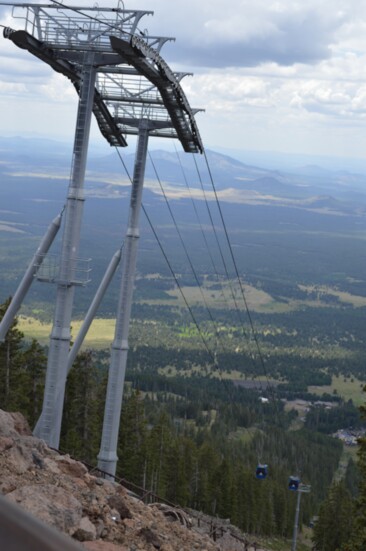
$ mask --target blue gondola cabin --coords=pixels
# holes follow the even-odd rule
[[[298,490],[300,482],[300,477],[290,476],[288,486],[289,490],[296,491]]]
[[[268,465],[264,464],[258,464],[258,465],[256,469],[256,478],[260,480],[262,480],[266,478],[268,474]]]

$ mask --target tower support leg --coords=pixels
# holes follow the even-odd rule
[[[64,397],[70,341],[70,328],[74,295],[74,285],[77,257],[79,249],[80,235],[84,196],[83,190],[95,85],[96,72],[93,63],[92,54],[88,54],[88,58],[83,66],[82,78],[73,152],[73,159],[66,208],[66,215],[57,285],[57,292],[53,326],[50,339],[42,416],[42,421],[35,432],[36,436],[43,438],[50,447],[58,448],[60,437]]]
[[[83,343],[86,335],[94,319],[99,306],[110,283],[119,264],[121,257],[122,251],[120,248],[113,256],[105,274],[102,280],[95,296],[89,308],[83,323],[71,349],[69,353],[67,365],[67,375],[68,375]],[[41,414],[34,429],[34,433],[38,432],[40,425],[42,422],[42,416]],[[55,400],[59,401],[61,399],[58,393]]]
[[[44,258],[55,238],[60,228],[62,217],[62,212],[54,219],[48,228],[46,233],[42,239],[40,244],[21,281],[0,324],[0,343],[4,341],[7,333],[14,320],[15,317],[33,281],[34,277],[42,263]]]
[[[297,539],[299,520],[300,507],[301,497],[301,492],[299,489],[297,492],[296,509],[295,514],[295,518],[293,532],[293,537],[291,551],[296,551],[297,543]]]
[[[122,262],[122,276],[114,340],[112,346],[102,436],[100,452],[98,456],[98,467],[114,477],[118,459],[117,452],[118,436],[128,349],[128,337],[136,263],[137,250],[139,234],[139,217],[141,209],[142,192],[144,179],[149,133],[149,121],[143,119],[140,123],[129,210],[129,217]]]

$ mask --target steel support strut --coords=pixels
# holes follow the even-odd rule
[[[117,448],[124,381],[127,361],[129,324],[130,320],[139,231],[139,217],[141,209],[142,192],[144,179],[150,124],[148,120],[141,120],[140,122],[130,202],[128,226],[125,242],[122,263],[122,276],[119,299],[114,340],[112,346],[104,418],[100,452],[98,456],[98,467],[113,476],[115,475],[117,462]]]
[[[32,284],[33,280],[58,232],[61,224],[62,216],[62,212],[52,221],[45,234],[22,279],[0,324],[0,343],[3,342],[9,329],[12,324],[26,294]]]
[[[79,247],[82,215],[84,198],[83,189],[92,112],[96,73],[93,63],[93,54],[87,54],[82,71],[81,86],[73,152],[73,159],[66,208],[66,216],[57,286],[57,292],[54,319],[50,340],[42,416],[42,420],[35,433],[51,447],[58,448],[60,436],[64,396],[67,373],[67,367],[70,343],[70,328],[75,287],[74,286],[77,258]]]
[[[112,279],[121,259],[122,249],[119,249],[113,256],[91,304],[77,336],[69,353],[67,364],[67,377],[70,371],[83,343],[85,337],[91,325],[105,293]],[[38,433],[42,422],[42,413],[34,427],[34,433]],[[61,394],[57,393],[56,400],[58,403]]]
[[[120,262],[122,253],[122,249],[119,249],[113,256],[100,284],[79,331],[79,332],[70,351],[68,358],[67,373],[69,373],[78,354],[88,331],[94,319],[101,302],[108,287]]]
[[[302,492],[298,490],[297,495],[296,505],[295,518],[293,532],[293,537],[291,551],[296,551],[297,542],[297,538],[299,521],[300,506],[301,498],[301,494]]]

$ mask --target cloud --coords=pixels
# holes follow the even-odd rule
[[[287,147],[305,151],[307,146],[315,150],[318,139],[319,147],[334,147],[338,139],[338,150],[346,134],[342,131],[347,127],[347,147],[351,148],[351,128],[359,129],[365,118],[366,108],[366,92],[362,77],[366,63],[366,6],[358,0],[268,0],[205,0],[143,0],[125,0],[125,9],[154,9],[154,17],[143,17],[139,25],[141,32],[147,28],[150,35],[177,37],[176,41],[165,45],[161,53],[175,69],[195,72],[194,78],[184,78],[182,85],[192,106],[205,108],[206,113],[196,116],[202,134],[209,137],[211,144],[239,144],[251,148]],[[66,116],[58,123],[55,104],[60,103],[60,116],[76,104],[76,94],[67,79],[54,73],[46,64],[14,46],[10,41],[0,38],[0,91],[4,99],[1,104],[3,121],[9,110],[11,95],[15,104],[11,125],[20,127],[33,112],[32,99],[39,105],[43,101],[59,126],[66,125]],[[14,28],[22,28],[22,21],[3,16],[2,23]],[[29,115],[18,116],[20,104],[27,102]],[[116,0],[99,0],[99,6],[111,6]],[[93,5],[89,0],[78,0],[77,5]],[[328,126],[332,127],[332,137],[326,138]],[[363,142],[358,140],[360,150]]]
[[[154,4],[155,13],[154,20],[145,18],[142,22],[162,34],[166,33],[176,35],[180,45],[174,45],[175,59],[181,63],[194,67],[218,68],[231,67],[252,67],[271,61],[281,65],[291,65],[295,63],[314,63],[331,56],[332,46],[337,40],[337,33],[347,19],[344,11],[337,8],[337,3],[342,4],[341,0],[317,2],[313,0],[301,3],[294,0],[255,0],[227,0],[224,4],[218,0],[186,0],[177,4],[162,0],[157,0]],[[132,7],[137,7],[140,2],[131,1]]]
[[[330,45],[334,38],[332,29],[323,17],[309,11],[308,13],[296,14],[282,14],[271,21],[252,19],[253,27],[249,24],[245,25],[240,34],[237,30],[234,21],[226,20],[223,28],[221,21],[208,21],[205,26],[204,40],[198,35],[185,42],[178,52],[179,60],[192,66],[213,67],[219,68],[228,67],[253,67],[271,61],[281,65],[292,65],[296,63],[313,63],[329,57],[331,53]]]
[[[352,6],[357,0],[325,0],[321,2],[314,0],[303,2],[296,0],[227,0],[223,3],[219,0],[188,0],[172,2],[171,0],[154,0],[152,7],[151,0],[131,0],[124,2],[125,9],[154,10],[154,17],[146,16],[141,19],[140,28],[154,34],[177,37],[177,42],[164,48],[172,59],[189,67],[212,68],[239,67],[253,67],[266,62],[273,62],[284,66],[296,63],[313,63],[329,58],[340,31],[345,26],[344,35],[349,38],[355,35],[354,26],[358,24],[352,17]],[[110,0],[99,0],[99,6],[112,6]],[[89,0],[79,0],[77,4],[86,6],[94,4]]]
[[[225,5],[219,0],[188,0],[173,3],[169,0],[155,0],[153,7],[155,11],[154,17],[146,16],[141,19],[140,28],[144,30],[146,25],[149,34],[177,37],[177,43],[165,45],[163,52],[176,63],[193,68],[211,68],[254,67],[267,62],[273,62],[279,65],[288,66],[297,63],[312,64],[332,56],[332,48],[343,25],[351,26],[352,21],[345,11],[337,8],[337,4],[342,5],[344,0],[324,0],[320,3],[314,0],[303,2],[292,0],[226,0]],[[126,9],[144,9],[140,0],[131,0],[125,3]],[[100,7],[111,5],[109,0],[100,0]],[[90,5],[90,1],[82,0],[77,4]],[[349,37],[349,29],[344,32]]]

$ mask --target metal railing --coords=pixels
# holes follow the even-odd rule
[[[67,281],[62,281],[60,277],[60,271],[61,265],[60,256],[56,254],[48,254],[44,256],[37,266],[37,271],[35,275],[36,279],[42,282],[81,286],[86,286],[91,281],[90,277],[91,269],[91,259],[78,258],[71,258],[68,262],[71,266],[71,278]]]
[[[92,44],[96,50],[110,50],[109,35],[113,34],[127,39],[135,32],[139,21],[144,15],[153,14],[149,11],[125,10],[120,7],[114,9],[110,8],[70,7],[57,2],[53,5],[48,4],[20,4],[13,7],[12,16],[23,21],[25,30],[43,42],[51,44],[53,48],[62,48],[82,50],[86,47],[89,51]]]

